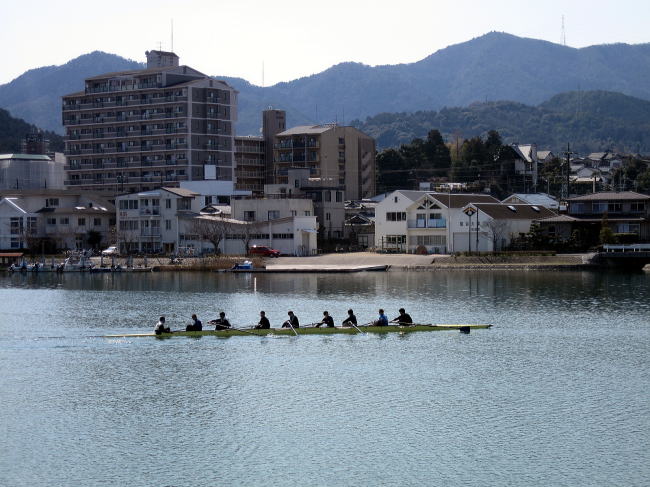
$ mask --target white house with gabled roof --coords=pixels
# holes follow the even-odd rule
[[[375,212],[375,247],[380,250],[413,252],[424,249],[430,253],[448,253],[465,250],[462,243],[467,241],[467,233],[470,227],[465,227],[462,210],[468,203],[500,203],[492,196],[480,194],[440,193],[420,191],[397,190],[387,195],[377,206]]]

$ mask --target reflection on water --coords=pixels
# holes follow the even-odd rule
[[[0,485],[468,485],[644,485],[649,477],[650,411],[645,391],[650,377],[650,276],[646,274],[451,271],[305,275],[233,275],[213,273],[0,275],[0,454]],[[426,332],[409,334],[278,337],[95,339],[106,332],[149,330],[163,312],[174,327],[183,327],[194,311],[205,321],[224,308],[238,325],[254,323],[263,308],[277,325],[292,308],[304,323],[318,319],[326,308],[339,322],[352,306],[361,321],[373,319],[381,306],[394,316],[403,305],[418,322],[491,322],[496,327],[463,335],[457,332]]]

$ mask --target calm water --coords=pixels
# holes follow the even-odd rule
[[[375,485],[466,485],[642,486],[650,482],[650,275],[580,272],[456,272],[398,272],[349,275],[285,275],[261,276],[202,274],[0,276],[0,486],[18,486]],[[381,336],[333,336],[140,339],[102,339],[97,334],[150,330],[161,313],[174,328],[184,326],[193,311],[206,321],[225,308],[234,323],[244,325],[254,322],[262,308],[277,325],[292,308],[304,324],[318,319],[326,308],[339,323],[351,305],[361,322],[370,321],[381,306],[393,317],[402,305],[420,322],[459,323],[493,323],[495,327],[465,335],[450,331]]]

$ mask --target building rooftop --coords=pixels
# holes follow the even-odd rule
[[[617,200],[621,201],[626,200],[650,200],[650,196],[630,191],[624,192],[599,192],[580,196],[568,199],[569,202],[592,201]]]
[[[311,126],[305,125],[294,127],[279,133],[275,136],[288,136],[292,135],[315,134],[320,134],[328,131],[336,127],[336,125],[315,125]]]
[[[523,204],[516,204],[510,205],[499,203],[481,203],[471,205],[495,219],[515,219],[536,220],[536,219],[552,217],[557,214],[553,211],[543,206]]]
[[[6,160],[10,159],[17,160],[34,160],[53,161],[50,157],[46,155],[34,154],[27,154],[14,153],[10,154],[0,154],[0,160]]]
[[[187,189],[181,188],[162,187],[161,189],[181,197],[194,197],[199,196],[199,193]]]

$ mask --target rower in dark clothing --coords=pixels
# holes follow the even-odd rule
[[[156,335],[159,335],[163,333],[171,333],[170,327],[166,326],[164,315],[159,318],[159,321],[155,327],[154,331]]]
[[[357,320],[352,309],[348,309],[348,316],[342,323],[343,326],[350,326],[357,325]]]
[[[401,325],[409,325],[413,323],[413,321],[411,317],[408,313],[406,313],[404,308],[400,308],[399,311],[400,315],[392,320],[391,321],[391,322],[395,322],[400,324]]]
[[[228,329],[232,326],[231,325],[229,321],[226,317],[225,311],[224,313],[223,311],[219,313],[220,317],[220,318],[213,320],[209,321],[208,323],[212,325],[215,325],[215,330],[224,330]]]
[[[282,328],[299,328],[299,321],[297,317],[293,312],[294,311],[288,311],[288,313],[289,319],[282,324]]]
[[[260,311],[260,321],[259,321],[257,326],[255,326],[255,329],[270,329],[270,323],[268,319],[267,317],[266,319],[265,313],[264,311]]]
[[[324,324],[328,327],[335,327],[333,318],[329,315],[328,311],[324,311],[323,314],[324,316],[321,322],[316,325],[317,328]]]
[[[196,314],[192,314],[192,317],[193,323],[188,325],[187,324],[186,331],[202,331],[202,322],[198,319]]]

